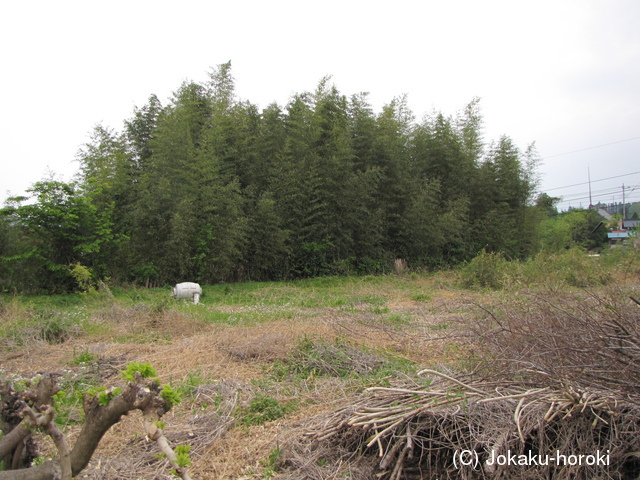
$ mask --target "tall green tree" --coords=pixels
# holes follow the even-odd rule
[[[285,142],[275,167],[272,187],[274,198],[278,206],[278,215],[284,221],[283,228],[291,233],[289,240],[292,259],[291,263],[293,271],[297,271],[302,275],[309,275],[309,257],[312,253],[315,259],[310,263],[318,266],[314,271],[321,269],[326,272],[328,261],[326,257],[330,243],[326,220],[327,203],[322,194],[322,173],[320,167],[320,159],[315,148],[318,136],[314,117],[312,98],[308,93],[294,96],[287,106],[285,120]]]
[[[242,259],[246,237],[246,219],[240,185],[237,177],[227,167],[236,155],[227,148],[231,144],[228,127],[233,130],[234,122],[228,118],[233,107],[231,84],[222,82],[226,93],[218,91],[215,86],[185,82],[160,114],[150,144],[152,153],[141,180],[141,195],[136,209],[137,227],[134,237],[137,247],[135,272],[158,271],[158,280],[172,282],[190,279],[205,282],[212,282],[233,277]]]
[[[535,243],[530,241],[531,230],[528,215],[535,189],[535,185],[531,178],[530,173],[525,167],[521,153],[510,138],[504,136],[491,147],[488,155],[480,170],[479,189],[482,193],[482,202],[475,205],[474,211],[476,215],[474,224],[478,250],[484,248],[488,251],[500,252],[511,258],[523,258],[532,253]]]
[[[260,280],[283,279],[287,277],[291,266],[290,260],[291,248],[289,241],[290,232],[283,227],[284,223],[278,212],[277,204],[270,193],[266,192],[259,196],[248,208],[252,213],[247,217],[246,234],[247,242],[242,264],[241,277],[253,280]]]
[[[153,152],[151,147],[152,141],[159,117],[162,111],[162,104],[154,93],[149,98],[147,104],[140,109],[135,108],[132,118],[125,121],[125,135],[133,161],[135,163],[139,175],[144,169]]]
[[[128,151],[124,137],[113,130],[97,125],[93,131],[89,142],[83,145],[77,154],[76,159],[80,165],[80,193],[95,209],[96,214],[112,224],[112,237],[110,242],[104,244],[101,249],[100,269],[97,273],[101,276],[108,276],[120,281],[126,281],[126,267],[122,266],[129,261],[129,246],[128,241],[132,226],[132,210],[137,198],[137,175],[135,162]]]
[[[190,264],[185,260],[192,257],[192,245],[196,223],[195,218],[197,187],[192,184],[194,168],[198,160],[204,132],[210,116],[210,104],[204,87],[192,82],[184,82],[167,105],[158,116],[153,135],[149,142],[150,154],[140,180],[140,192],[134,213],[136,227],[132,234],[132,245],[134,253],[132,273],[157,269],[160,273],[159,281],[173,281],[188,275]]]
[[[385,180],[385,168],[378,163],[376,148],[378,129],[377,119],[366,94],[352,95],[349,105],[349,115],[352,155],[353,174],[345,190],[345,199],[349,206],[352,217],[353,233],[353,259],[356,271],[362,271],[368,273],[376,273],[389,255],[385,252],[384,227],[385,209],[379,195]]]
[[[184,81],[163,107],[155,94],[125,122],[122,133],[97,125],[89,142],[80,148],[78,184],[44,182],[34,186],[32,203],[16,201],[6,207],[0,225],[0,281],[11,280],[21,271],[47,269],[49,277],[35,278],[37,285],[70,285],[68,264],[79,261],[101,277],[110,277],[119,282],[170,283],[189,279],[206,283],[222,280],[287,278],[349,272],[381,272],[400,256],[415,266],[444,266],[470,259],[483,248],[523,259],[546,241],[538,226],[546,216],[543,205],[534,205],[538,158],[533,144],[522,153],[506,135],[490,146],[484,144],[479,99],[473,99],[460,113],[451,117],[435,111],[417,123],[405,96],[394,99],[376,114],[366,93],[345,97],[327,76],[320,81],[314,91],[295,94],[283,108],[274,103],[260,111],[256,105],[237,97],[230,61],[212,68],[205,82]]]
[[[411,203],[411,197],[412,185],[416,178],[410,168],[410,144],[409,139],[413,129],[413,116],[408,107],[406,97],[400,97],[385,105],[376,120],[377,132],[372,163],[380,169],[381,177],[376,197],[378,204],[376,209],[382,214],[383,238],[383,249],[391,257],[397,256],[403,249],[406,238],[401,234],[401,226],[403,214]]]
[[[110,218],[110,212],[98,212],[91,200],[90,196],[83,195],[77,184],[60,182],[55,180],[47,180],[35,183],[28,191],[30,198],[21,199],[14,204],[4,209],[5,222],[9,222],[15,230],[14,236],[21,239],[19,244],[1,259],[6,267],[25,276],[16,280],[26,286],[52,292],[63,292],[72,290],[77,286],[69,269],[78,263],[96,272],[104,269],[103,247],[113,241],[113,225]]]

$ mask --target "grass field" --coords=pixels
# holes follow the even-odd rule
[[[168,439],[175,444],[191,444],[192,477],[206,479],[286,478],[282,447],[302,433],[307,419],[345,406],[368,387],[391,385],[398,381],[425,383],[416,373],[423,369],[472,370],[481,356],[472,342],[470,326],[488,309],[533,295],[581,297],[587,291],[619,289],[621,295],[640,295],[640,260],[636,252],[617,252],[593,259],[573,251],[561,256],[541,256],[532,262],[516,263],[487,255],[457,271],[366,277],[327,277],[287,282],[205,285],[200,305],[170,299],[171,287],[153,289],[105,287],[83,294],[29,297],[2,295],[0,307],[0,379],[25,381],[42,372],[60,372],[59,423],[72,438],[83,418],[77,394],[99,386],[111,386],[121,382],[119,371],[131,362],[151,363],[162,383],[169,383],[183,398],[165,418]],[[167,467],[145,440],[138,416],[127,416],[108,433],[83,476],[94,479],[171,478]],[[53,448],[44,437],[44,456]]]

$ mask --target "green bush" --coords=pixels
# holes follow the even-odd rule
[[[606,249],[602,252],[601,261],[606,268],[617,274],[624,276],[631,276],[636,277],[640,276],[640,249],[630,248],[615,248],[611,249]]]
[[[272,378],[279,381],[302,379],[307,380],[322,376],[326,377],[343,378],[358,382],[387,381],[389,377],[394,377],[398,375],[412,375],[415,371],[415,365],[405,359],[392,355],[387,352],[377,352],[363,345],[357,346],[351,345],[343,339],[337,337],[333,343],[321,341],[315,341],[305,336],[285,360],[275,361],[271,373]]]
[[[601,257],[589,256],[583,249],[575,248],[563,252],[551,253],[542,252],[535,257],[521,265],[521,277],[523,282],[527,284],[534,284],[542,282],[549,286],[556,285],[583,288],[592,286],[609,284],[613,278],[611,270],[604,265]]]
[[[77,310],[61,310],[48,308],[44,308],[36,311],[30,322],[35,330],[35,339],[44,341],[50,344],[59,344],[63,343],[77,334],[81,327],[82,319],[82,313]]]
[[[88,348],[77,354],[75,347],[73,353],[73,358],[70,363],[76,365],[82,365],[91,363],[99,359],[98,355],[93,354],[89,352]]]
[[[503,287],[511,264],[499,253],[488,253],[483,249],[477,256],[464,266],[460,272],[460,279],[463,286],[469,288],[485,288],[498,289]]]
[[[42,340],[50,344],[60,344],[65,342],[70,336],[67,323],[62,319],[58,317],[53,317],[46,320],[44,324],[41,325],[38,336]]]
[[[95,292],[95,283],[93,278],[93,274],[90,268],[84,266],[77,262],[77,263],[69,265],[69,272],[75,281],[77,285],[77,291],[82,292]]]

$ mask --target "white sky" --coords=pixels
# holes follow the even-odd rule
[[[410,107],[418,118],[435,109],[449,115],[463,108],[473,97],[480,97],[485,123],[485,140],[493,140],[506,133],[523,150],[534,140],[542,158],[542,190],[568,199],[585,195],[589,187],[556,188],[586,182],[589,167],[595,201],[621,201],[624,183],[627,199],[640,201],[640,173],[640,153],[640,3],[636,0],[397,0],[393,2],[346,0],[315,2],[280,0],[174,1],[120,0],[102,1],[3,1],[0,12],[0,200],[23,193],[32,184],[52,172],[68,181],[77,170],[76,153],[98,122],[121,131],[123,122],[155,92],[164,104],[184,80],[204,81],[210,68],[231,59],[237,95],[263,108],[275,100],[283,107],[294,93],[314,90],[321,77],[329,74],[343,95],[368,91],[376,112],[395,97],[407,93]],[[571,206],[588,206],[588,199],[571,200]]]

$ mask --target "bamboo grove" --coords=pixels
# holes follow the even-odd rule
[[[78,176],[69,183],[50,178],[33,184],[28,197],[9,198],[0,216],[0,290],[68,292],[84,282],[103,280],[160,284],[188,280],[206,283],[245,280],[275,280],[333,274],[383,273],[398,257],[415,267],[440,268],[472,259],[479,251],[500,252],[508,258],[524,258],[536,252],[544,208],[535,205],[537,155],[533,146],[522,152],[507,135],[485,144],[479,102],[476,98],[454,117],[435,112],[418,120],[408,108],[406,97],[395,98],[375,114],[366,94],[343,96],[329,78],[322,79],[314,91],[293,95],[286,107],[272,104],[263,109],[236,97],[230,62],[213,68],[204,83],[184,82],[164,106],[153,94],[142,108],[136,108],[120,132],[98,125],[78,154]]]

